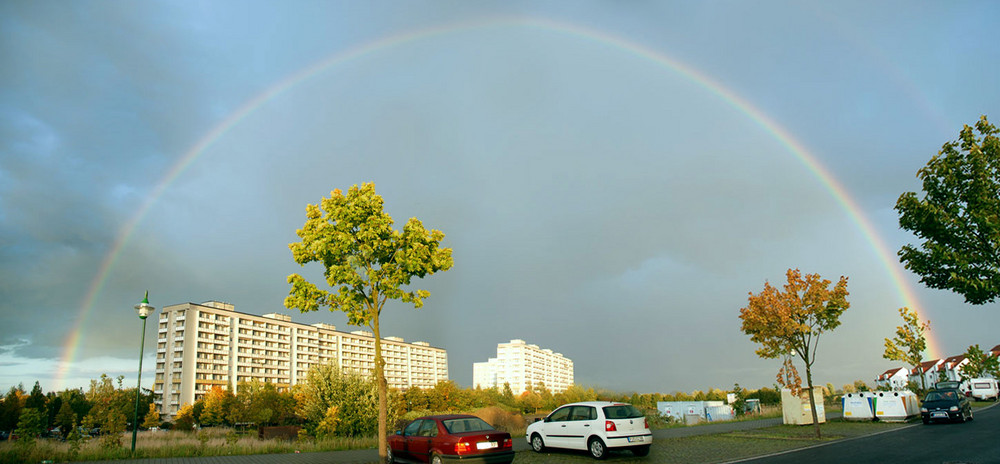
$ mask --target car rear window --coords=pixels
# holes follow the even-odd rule
[[[985,383],[975,383],[972,388],[981,389],[990,389],[991,385],[988,383],[983,382]]]
[[[484,431],[494,431],[495,429],[489,424],[481,419],[473,417],[474,418],[464,418],[444,420],[443,423],[449,433],[477,432]]]
[[[625,404],[621,405],[615,405],[602,407],[604,414],[607,419],[623,419],[644,417],[644,414],[640,410],[629,404]]]
[[[925,399],[925,401],[933,401],[950,400],[954,400],[958,398],[955,392],[930,392]]]

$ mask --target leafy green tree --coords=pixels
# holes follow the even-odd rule
[[[46,397],[38,381],[36,381],[29,395],[25,400],[24,407],[35,409],[39,411],[45,411]]]
[[[741,417],[745,414],[746,396],[747,394],[745,389],[741,388],[739,384],[735,382],[733,392],[735,399],[732,405],[732,407],[737,417]]]
[[[298,390],[295,396],[297,403],[296,412],[307,422],[307,428],[315,428],[317,437],[333,433],[344,436],[369,436],[377,432],[378,402],[378,390],[373,379],[364,377],[353,371],[345,372],[334,363],[315,364],[308,372],[306,381]]]
[[[759,399],[762,405],[775,405],[780,404],[781,400],[780,392],[776,388],[763,387],[746,395],[749,398]]]
[[[501,400],[502,404],[513,407],[516,403],[516,399],[510,386],[509,382],[505,382],[502,389],[501,394],[502,399]]]
[[[283,305],[305,312],[318,310],[323,307],[347,313],[350,325],[367,326],[372,330],[376,342],[381,340],[380,315],[388,299],[400,300],[420,308],[430,293],[424,290],[407,291],[402,288],[409,285],[414,277],[420,278],[450,269],[453,265],[452,250],[440,246],[445,234],[436,230],[428,231],[418,219],[412,217],[399,232],[393,229],[393,219],[383,211],[383,198],[376,194],[373,182],[352,186],[346,195],[337,188],[318,205],[307,205],[307,222],[296,234],[303,240],[289,245],[295,261],[301,265],[317,261],[324,266],[325,283],[335,291],[322,290],[298,274],[289,275],[288,280],[292,287]],[[388,389],[385,377],[381,343],[375,343],[375,371],[378,390],[378,447],[380,460],[386,460]]]
[[[72,428],[77,422],[77,417],[68,401],[61,401],[61,406],[55,418],[54,424],[59,427],[62,435],[64,439],[68,437],[68,435]]]
[[[33,444],[35,439],[40,437],[46,428],[46,415],[39,409],[26,407],[22,411],[21,415],[18,421],[16,432],[25,445],[29,446]]]
[[[103,373],[99,379],[91,381],[90,388],[84,397],[92,406],[82,422],[88,428],[99,427],[104,434],[119,429],[119,422],[121,422],[121,428],[120,433],[124,431],[126,426],[133,416],[136,396],[136,389],[122,389],[123,376],[117,376],[117,388],[112,378]],[[140,408],[145,408],[152,400],[151,395],[140,395]],[[112,446],[113,444],[109,442],[105,446]]]
[[[206,426],[225,425],[227,421],[227,412],[231,409],[235,396],[227,389],[223,389],[216,385],[206,393],[203,399],[203,408],[199,415],[199,423]]]
[[[966,302],[978,305],[994,301],[1000,293],[1000,141],[997,137],[997,128],[988,122],[985,115],[972,127],[965,125],[960,133],[959,140],[945,143],[939,152],[917,174],[922,182],[923,198],[919,198],[915,192],[905,192],[898,199],[895,208],[899,214],[899,224],[904,229],[912,232],[923,242],[918,246],[904,245],[898,254],[905,267],[921,277],[920,281],[931,288],[951,290],[965,297]]]
[[[294,421],[295,415],[295,406],[296,402],[293,394],[289,392],[279,392],[274,384],[253,379],[239,384],[229,416],[231,423],[251,423],[259,425],[286,425]]]
[[[884,339],[885,350],[883,355],[885,359],[903,362],[915,368],[920,366],[923,356],[923,352],[926,348],[926,339],[924,333],[930,330],[930,321],[921,322],[916,311],[903,307],[898,310],[904,321],[904,325],[896,327],[896,336],[892,339]],[[926,391],[926,381],[921,374],[921,389]]]
[[[128,420],[126,415],[120,411],[116,410],[109,410],[107,418],[101,428],[102,433],[100,442],[102,447],[108,449],[120,448],[122,444],[121,438],[126,429],[126,425]]]
[[[554,395],[557,403],[562,404],[587,401],[592,401],[596,400],[597,396],[596,392],[592,389],[584,389],[583,387],[576,385],[571,385],[564,391]]]
[[[786,274],[787,282],[782,291],[765,282],[765,289],[757,295],[750,293],[747,306],[741,309],[742,331],[751,336],[751,340],[762,346],[756,352],[761,358],[785,358],[785,363],[779,375],[779,382],[785,382],[789,373],[794,374],[791,378],[798,379],[798,375],[790,359],[796,355],[805,365],[810,404],[816,436],[820,438],[820,429],[816,409],[811,368],[816,358],[818,342],[822,334],[840,326],[840,316],[849,308],[846,276],[830,289],[831,281],[822,278],[817,274],[802,275],[798,269],[789,269]],[[789,387],[795,391],[800,386],[797,382]]]
[[[517,400],[517,404],[522,413],[529,414],[537,413],[543,405],[541,396],[537,393],[528,389],[520,395]]]
[[[407,410],[410,411],[421,411],[428,410],[429,406],[427,396],[421,387],[412,387],[407,389],[403,396]]]
[[[48,392],[46,395],[45,407],[47,422],[51,426],[57,426],[55,419],[60,409],[62,409],[62,398],[55,392]]]
[[[10,388],[0,403],[0,430],[13,431],[16,427],[19,420],[26,396],[22,385],[18,385]]]
[[[990,376],[994,378],[1000,378],[1000,360],[989,352],[984,352],[977,344],[969,347],[965,355],[968,362],[959,369],[962,380],[966,380]]]

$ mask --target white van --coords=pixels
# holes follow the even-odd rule
[[[971,387],[971,396],[979,400],[985,400],[990,399],[997,401],[1000,396],[1000,389],[997,380],[992,378],[977,378],[969,380],[969,383]]]

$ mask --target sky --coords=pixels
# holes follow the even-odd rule
[[[248,314],[285,313],[302,323],[325,322],[351,332],[342,313],[300,313],[283,308],[289,273],[319,276],[320,269],[295,265],[288,247],[305,221],[305,206],[353,185],[373,181],[398,229],[412,216],[445,233],[455,267],[414,283],[432,293],[422,308],[391,302],[381,317],[382,333],[447,349],[451,380],[471,387],[472,365],[496,355],[496,344],[519,338],[574,360],[576,384],[619,391],[664,392],[772,386],[781,361],[760,359],[737,318],[750,293],[782,282],[789,267],[835,280],[847,275],[850,306],[837,329],[822,335],[813,376],[818,384],[866,381],[899,364],[882,359],[883,342],[902,321],[896,309],[910,305],[931,322],[931,357],[961,354],[973,343],[989,349],[1000,342],[998,304],[971,306],[949,291],[927,289],[894,258],[900,247],[917,239],[899,228],[894,203],[901,193],[921,189],[915,172],[981,114],[1000,119],[1000,32],[993,23],[1000,11],[997,2],[797,2],[437,1],[387,2],[255,1],[163,2],[104,1],[50,2],[9,0],[0,9],[0,388],[38,383],[47,391],[86,386],[103,373],[135,383],[142,325],[132,308],[147,290],[153,307],[218,299]],[[142,384],[152,386],[156,329],[147,326]]]

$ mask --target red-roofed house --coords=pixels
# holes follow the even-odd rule
[[[964,354],[961,355],[953,356],[946,358],[939,369],[944,372],[948,380],[955,381],[959,381],[962,379],[960,368],[969,362],[969,361]]]
[[[909,369],[900,367],[887,370],[876,378],[875,383],[877,387],[886,387],[892,390],[902,390],[906,389],[909,378]]]
[[[921,388],[930,388],[938,381],[938,370],[944,361],[940,359],[934,359],[936,360],[924,361],[910,372],[909,381],[921,386]],[[923,383],[921,380],[923,377]]]

